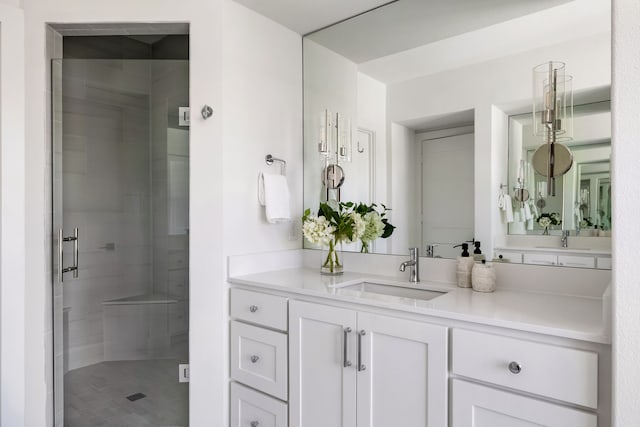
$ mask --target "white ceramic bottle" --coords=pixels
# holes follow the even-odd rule
[[[483,259],[482,263],[475,263],[472,270],[472,287],[474,291],[483,292],[491,292],[495,291],[496,285],[496,274],[492,264],[488,264]]]

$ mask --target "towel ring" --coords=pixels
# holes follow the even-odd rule
[[[270,153],[265,156],[265,161],[267,165],[271,166],[274,162],[278,162],[281,163],[281,173],[282,175],[286,175],[286,162],[285,160],[273,157]]]

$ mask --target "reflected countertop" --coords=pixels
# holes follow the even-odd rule
[[[555,294],[496,289],[494,293],[480,293],[467,288],[459,288],[455,284],[435,282],[424,282],[413,284],[384,276],[347,272],[339,276],[322,276],[316,269],[304,268],[294,268],[233,277],[228,278],[229,283],[260,289],[264,289],[380,307],[431,316],[519,330],[598,343],[609,344],[610,340],[603,314],[603,299]],[[430,300],[425,300],[342,289],[342,287],[359,283],[364,281],[445,292],[444,294]]]

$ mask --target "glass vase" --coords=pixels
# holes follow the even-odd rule
[[[362,244],[360,252],[363,253],[369,253],[369,242],[367,241],[361,241]]]
[[[341,244],[334,239],[329,242],[329,249],[323,249],[321,270],[321,274],[328,275],[338,275],[343,273],[343,261]]]
[[[549,227],[544,227],[544,229],[542,235],[549,235]]]

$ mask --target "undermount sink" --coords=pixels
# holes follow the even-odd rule
[[[366,281],[338,288],[338,292],[351,291],[357,292],[359,294],[365,293],[368,294],[377,294],[393,296],[397,297],[423,300],[427,301],[447,293],[443,291],[438,291],[395,285],[370,282]]]

